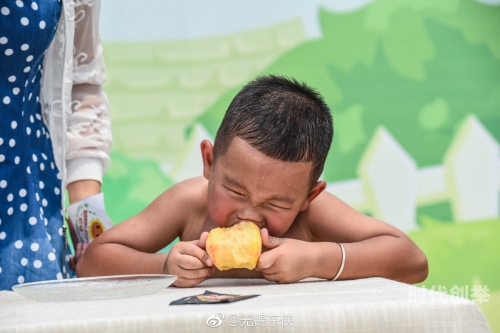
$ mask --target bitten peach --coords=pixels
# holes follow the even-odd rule
[[[241,222],[229,228],[215,228],[210,232],[206,242],[206,251],[213,261],[216,267],[220,270],[227,270],[235,268],[246,268],[250,270],[255,268],[261,254],[262,244],[260,233],[260,229],[253,223],[249,222]]]

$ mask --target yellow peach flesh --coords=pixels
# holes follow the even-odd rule
[[[227,270],[235,268],[246,268],[250,270],[255,268],[261,254],[262,244],[260,234],[260,230],[254,223],[248,222],[241,222],[229,228],[216,228],[211,231],[207,239],[206,246],[207,252],[213,261],[216,267],[220,270]]]

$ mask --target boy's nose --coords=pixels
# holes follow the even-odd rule
[[[237,215],[238,219],[243,220],[251,221],[257,223],[257,224],[261,224],[263,217],[259,210],[251,206],[247,206],[237,211]]]

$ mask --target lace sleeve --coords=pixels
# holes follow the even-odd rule
[[[102,182],[102,175],[110,163],[109,153],[112,141],[108,104],[106,96],[101,86],[105,80],[105,68],[103,58],[103,54],[98,31],[99,11],[99,2],[94,0],[76,0],[75,5],[75,27],[73,65],[72,114],[68,124],[66,159],[68,172],[68,183],[82,179],[94,179]]]

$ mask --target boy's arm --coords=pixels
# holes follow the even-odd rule
[[[319,266],[318,276],[329,278],[333,278],[338,271],[342,259],[340,247],[330,242],[343,243],[346,257],[343,271],[339,279],[349,279],[379,276],[409,283],[416,283],[425,280],[429,271],[426,257],[418,247],[405,233],[386,223],[360,213],[330,193],[324,192],[312,202],[308,214],[308,224],[313,236],[323,243],[318,243],[318,247],[322,248],[320,261],[324,264]]]
[[[146,210],[129,219],[111,228],[94,240],[86,250],[77,264],[76,271],[78,277],[111,275],[132,274],[163,274],[163,264],[168,254],[156,254],[157,249],[150,246],[146,246],[148,237],[154,237],[155,232],[160,233],[154,225],[148,225],[148,220],[146,211],[151,208],[147,207]]]
[[[93,276],[123,274],[161,274],[165,273],[174,274],[165,267],[169,254],[165,253],[157,254],[156,252],[166,246],[182,233],[186,221],[192,221],[193,207],[188,205],[198,193],[193,193],[198,187],[193,190],[193,179],[174,186],[162,194],[140,213],[108,230],[93,241],[86,250],[76,267],[78,276]],[[201,262],[207,253],[197,246],[192,246],[187,242],[179,242],[177,248],[181,252],[185,252],[192,257],[199,258]]]
[[[264,246],[274,249],[261,256],[258,267],[266,278],[279,282],[292,282],[310,276],[328,279],[334,278],[339,270],[342,260],[342,253],[339,245],[333,242],[342,243],[345,250],[345,264],[339,280],[372,277],[384,277],[407,283],[415,283],[423,281],[427,277],[428,271],[427,259],[421,250],[401,231],[386,223],[358,212],[331,194],[324,192],[311,203],[307,210],[299,214],[298,221],[307,224],[312,237],[319,241],[313,243],[290,239],[283,239],[268,236],[267,231],[262,233]]]

